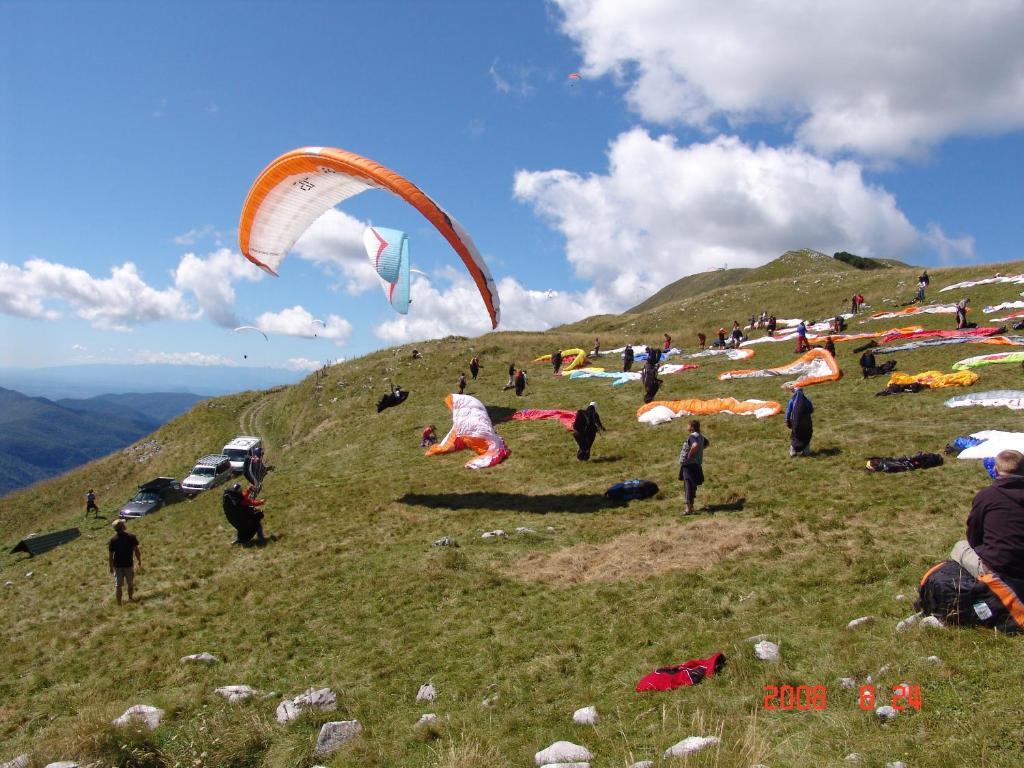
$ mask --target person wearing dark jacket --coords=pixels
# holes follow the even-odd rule
[[[790,445],[789,454],[791,458],[799,455],[810,455],[809,447],[813,433],[813,423],[812,416],[814,408],[812,402],[806,396],[802,388],[797,388],[787,405],[785,416],[786,427],[790,429]]]
[[[680,466],[678,478],[684,482],[685,507],[684,515],[694,514],[694,504],[697,487],[704,483],[704,475],[702,467],[703,452],[706,447],[710,445],[710,441],[701,433],[699,420],[692,420],[689,424],[690,433],[680,452],[679,460]]]
[[[555,375],[559,375],[563,360],[563,356],[561,350],[556,350],[551,356],[551,361],[553,369]]]
[[[525,372],[521,369],[519,369],[516,374],[514,382],[516,396],[523,396],[527,381]]]
[[[641,372],[641,380],[645,390],[644,403],[649,403],[653,401],[662,382],[657,376],[657,368],[649,357]]]
[[[469,366],[472,378],[472,379],[476,380],[478,376],[479,371],[481,367],[480,362],[478,356],[474,356],[471,360]]]
[[[997,477],[990,486],[979,491],[975,496],[966,526],[966,540],[958,541],[949,556],[975,577],[985,573],[992,573],[1012,579],[1024,579],[1024,453],[1007,449],[996,456],[995,466]]]
[[[586,409],[577,410],[573,425],[573,436],[578,446],[577,459],[581,461],[588,461],[590,457],[590,452],[599,430],[605,430],[597,411],[597,403],[592,401]]]
[[[627,372],[631,371],[635,356],[632,345],[627,345],[623,353],[623,371]]]

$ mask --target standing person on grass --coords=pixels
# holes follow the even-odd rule
[[[137,537],[127,532],[125,528],[125,521],[119,518],[113,524],[116,534],[108,543],[108,566],[110,574],[115,577],[115,595],[118,605],[122,605],[122,589],[126,583],[129,601],[134,601],[134,580],[133,555],[138,564],[138,571],[142,568],[141,554]]]
[[[797,388],[787,405],[785,415],[785,426],[790,429],[790,445],[789,454],[791,458],[800,455],[806,456],[810,455],[810,445],[813,434],[813,425],[812,416],[814,408],[811,400],[807,398],[802,388]]]
[[[684,515],[690,515],[694,513],[694,502],[698,486],[704,483],[704,476],[702,468],[703,452],[711,443],[700,431],[700,424],[698,420],[690,420],[689,425],[690,433],[680,452],[679,461],[680,465],[679,478],[684,483],[685,501],[685,508]]]
[[[90,512],[93,512],[94,517],[98,518],[102,516],[96,502],[96,495],[93,489],[90,488],[86,496],[86,503],[85,517],[88,518]]]
[[[472,378],[476,380],[478,376],[481,367],[480,362],[478,356],[474,356],[471,360],[469,366]]]
[[[460,375],[457,384],[458,384],[459,394],[463,394],[467,384],[467,380],[464,372],[460,372]]]

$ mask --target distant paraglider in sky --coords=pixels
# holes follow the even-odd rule
[[[578,72],[574,72],[567,75],[570,87],[574,87],[582,78],[582,77]]]
[[[265,340],[269,341],[268,336],[262,330],[257,327],[253,326],[241,326],[234,329],[233,333],[239,333],[245,331],[250,331],[258,333],[263,336]]]
[[[291,151],[273,160],[258,176],[249,191],[242,210],[239,228],[240,250],[246,258],[272,275],[298,238],[326,210],[367,189],[382,189],[390,192],[418,210],[438,231],[459,255],[478,289],[494,328],[500,322],[500,303],[496,285],[485,262],[469,235],[456,220],[409,180],[369,159],[341,149],[322,147],[307,147]]]

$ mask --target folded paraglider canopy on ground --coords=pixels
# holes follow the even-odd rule
[[[819,348],[813,348],[794,361],[786,365],[768,369],[744,369],[723,372],[718,376],[719,380],[785,376],[797,376],[796,380],[785,382],[782,386],[787,389],[792,389],[826,382],[839,380],[842,376],[842,372],[833,356],[826,350]]]
[[[750,399],[741,401],[731,397],[704,400],[698,399],[687,399],[671,401],[655,401],[640,407],[637,412],[637,421],[654,425],[668,422],[675,418],[715,414],[750,415],[760,419],[781,413],[781,406],[778,402]]]

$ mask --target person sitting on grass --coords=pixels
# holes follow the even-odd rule
[[[887,361],[878,367],[875,355],[870,348],[861,355],[859,362],[862,372],[863,378],[888,374],[896,368],[896,360],[891,360]]]
[[[966,538],[956,543],[949,557],[975,577],[989,572],[1009,579],[1024,579],[1024,454],[1014,450],[1004,450],[997,455],[995,460],[996,480],[976,494],[966,524]]]
[[[421,443],[420,447],[423,448],[436,444],[437,440],[436,430],[435,426],[431,424],[424,428],[421,434]]]

